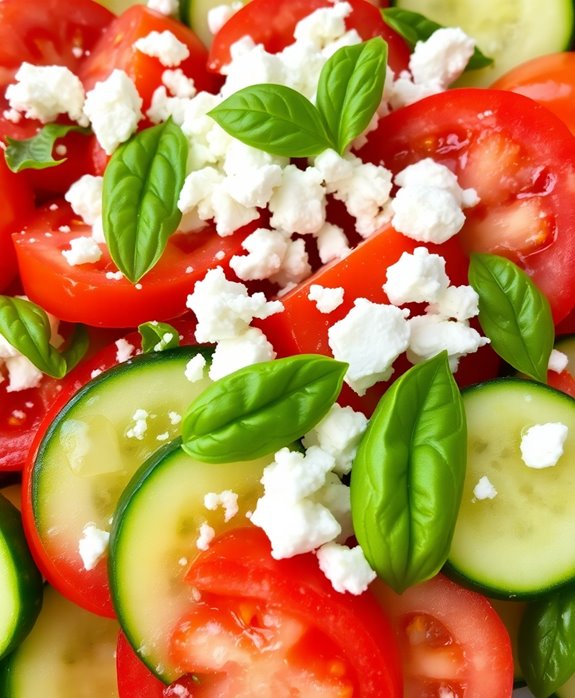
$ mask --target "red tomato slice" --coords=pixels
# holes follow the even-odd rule
[[[466,210],[467,221],[458,238],[466,251],[490,252],[507,256],[525,269],[549,299],[556,323],[565,317],[575,305],[575,280],[572,271],[575,261],[575,208],[565,205],[575,194],[575,140],[564,124],[552,113],[524,96],[504,91],[481,89],[457,89],[432,96],[395,112],[381,120],[360,154],[363,159],[384,164],[395,172],[420,159],[430,157],[448,166],[458,175],[461,186],[475,188],[481,200],[477,206]]]
[[[231,530],[216,538],[207,550],[196,557],[187,575],[187,581],[202,594],[202,601],[175,627],[172,638],[172,650],[175,661],[187,671],[199,674],[200,680],[192,694],[204,698],[252,698],[295,695],[335,697],[352,695],[367,698],[378,694],[390,698],[403,695],[396,645],[387,619],[370,592],[355,596],[337,593],[320,570],[314,555],[310,554],[283,560],[273,560],[269,542],[261,530],[251,527]],[[218,645],[218,654],[211,651]]]
[[[298,22],[317,9],[331,6],[330,0],[251,0],[227,22],[214,37],[210,51],[208,65],[211,70],[220,72],[222,67],[230,62],[230,49],[233,44],[246,35],[252,36],[255,42],[263,44],[268,52],[277,53],[294,41],[293,33]],[[403,39],[384,22],[378,8],[366,0],[348,0],[353,9],[346,21],[347,29],[356,29],[364,41],[376,36],[382,36],[388,43],[388,62],[396,73],[408,67],[410,51]]]
[[[116,652],[117,685],[119,698],[163,698],[165,686],[140,660],[121,631],[118,636]]]
[[[208,269],[219,265],[226,269],[231,256],[242,253],[241,243],[258,225],[253,223],[225,238],[219,237],[211,226],[191,234],[176,233],[170,237],[166,250],[157,265],[136,286],[124,278],[119,279],[107,278],[105,273],[117,270],[105,248],[101,260],[95,263],[70,266],[61,251],[69,248],[70,238],[91,235],[91,230],[75,218],[68,205],[61,201],[55,211],[47,207],[39,210],[20,233],[13,235],[23,287],[28,297],[49,312],[62,320],[106,327],[133,327],[148,320],[168,320],[184,313],[187,294],[191,293],[196,282],[203,277]]]
[[[441,698],[448,695],[454,698],[510,698],[513,686],[513,660],[510,640],[505,626],[486,598],[479,594],[464,588],[442,575],[438,575],[433,579],[412,587],[399,596],[380,581],[375,581],[371,588],[391,618],[401,648],[405,683],[405,698]]]
[[[499,78],[492,86],[495,89],[509,90],[528,97],[551,110],[575,133],[575,52],[561,52],[537,57],[514,68]]]
[[[177,66],[186,76],[193,78],[197,90],[217,91],[218,81],[206,71],[207,50],[193,32],[180,22],[147,8],[145,5],[138,4],[129,8],[111,23],[107,30],[84,63],[79,74],[86,88],[91,89],[97,81],[105,80],[114,69],[123,69],[134,82],[144,103],[143,112],[149,108],[154,90],[162,84],[162,74],[166,68],[157,58],[148,56],[133,47],[134,42],[154,31],[170,31],[182,42],[188,46],[191,55]]]

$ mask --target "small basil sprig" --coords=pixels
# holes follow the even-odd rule
[[[386,71],[387,45],[379,36],[363,43],[340,48],[325,63],[319,78],[316,106],[295,90],[281,85],[269,84],[253,85],[237,91],[208,113],[230,135],[245,143],[275,155],[291,157],[311,157],[331,148],[342,154],[349,144],[365,130],[381,101]]]
[[[175,348],[179,346],[179,333],[175,328],[167,323],[151,321],[141,324],[137,327],[141,337],[142,351],[146,353],[165,350]]]
[[[103,223],[105,238],[113,260],[125,276],[133,282],[137,282],[157,263],[165,248],[168,238],[176,229],[181,219],[181,213],[177,207],[178,198],[185,179],[188,143],[180,128],[170,120],[139,132],[115,151],[105,171],[103,183]]]
[[[571,586],[562,589],[542,599],[528,604],[522,618],[519,628],[518,656],[521,670],[531,692],[538,698],[547,698],[565,683],[575,672],[575,588]]]
[[[409,45],[413,49],[418,41],[425,41],[436,31],[445,27],[440,24],[419,13],[396,7],[381,9],[384,20],[388,25],[404,38]],[[483,68],[493,63],[493,59],[487,56],[476,46],[472,55],[466,67],[466,70],[473,70]]]
[[[479,295],[479,321],[486,336],[490,339],[493,349],[509,364],[517,370],[541,382],[545,382],[549,358],[554,342],[554,324],[549,304],[545,296],[526,273],[508,259],[496,255],[482,254],[472,254],[469,270],[469,282]]]
[[[76,326],[66,350],[60,352],[50,344],[51,330],[48,318],[43,309],[28,300],[7,296],[0,296],[0,333],[10,345],[27,358],[42,372],[56,378],[61,378],[79,362],[87,350],[89,341],[87,333],[84,327],[80,325]]]
[[[446,352],[413,367],[396,380],[380,400],[358,448],[351,475],[351,505],[355,534],[372,568],[398,593],[436,574],[446,561],[461,500],[466,464],[466,422],[462,399],[449,367]]]
[[[8,137],[6,139],[5,159],[10,171],[18,172],[25,169],[44,169],[56,166],[64,162],[67,158],[54,159],[52,152],[56,140],[63,137],[72,131],[84,134],[90,133],[90,129],[77,126],[51,123],[43,126],[35,136],[24,140],[18,140]]]
[[[182,423],[182,449],[201,462],[215,463],[248,460],[272,453],[296,440],[311,429],[328,411],[340,392],[347,365],[330,358],[318,355],[299,355],[261,363],[243,368],[213,383],[190,405]]]

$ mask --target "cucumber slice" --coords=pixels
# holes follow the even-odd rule
[[[476,40],[483,53],[494,59],[494,64],[483,69],[466,73],[459,84],[486,86],[515,66],[534,57],[566,49],[569,45],[574,32],[574,13],[572,0],[510,0],[478,2],[471,0],[396,0],[396,6],[423,14],[444,26],[459,26]]]
[[[73,569],[85,569],[78,548],[85,526],[92,522],[100,530],[109,530],[110,522],[121,492],[139,466],[159,447],[177,436],[180,430],[178,419],[193,399],[211,382],[207,377],[193,383],[184,378],[186,364],[195,354],[202,353],[209,363],[212,351],[197,347],[182,347],[172,350],[141,355],[102,374],[82,388],[55,418],[39,446],[32,474],[31,492],[35,525],[43,546],[50,555]],[[141,409],[150,416],[139,423],[133,417]],[[146,432],[138,432],[146,424]]]
[[[191,28],[204,44],[206,46],[210,46],[213,36],[209,28],[207,18],[209,10],[221,5],[231,5],[238,0],[180,0],[180,20],[185,24]],[[240,0],[245,3],[248,0]]]
[[[42,578],[31,557],[24,534],[19,510],[6,498],[0,494],[0,658],[5,656],[17,646],[31,630],[41,609],[43,588]]]
[[[464,391],[463,396],[468,425],[468,462],[462,502],[449,555],[449,564],[454,572],[491,595],[510,598],[537,596],[575,578],[575,548],[572,544],[572,533],[575,529],[575,509],[572,502],[572,493],[575,487],[575,399],[547,386],[515,378],[506,378],[474,386]],[[549,422],[561,422],[569,428],[563,454],[556,466],[540,469],[527,468],[521,457],[520,446],[522,431],[534,425]],[[486,476],[497,491],[495,498],[476,500],[473,491],[482,476]]]
[[[184,673],[171,665],[168,650],[170,633],[194,602],[193,589],[184,579],[189,563],[198,551],[196,544],[201,524],[206,522],[220,533],[229,527],[247,524],[245,514],[254,507],[261,490],[260,480],[265,466],[273,460],[270,456],[247,462],[214,465],[197,462],[180,448],[180,441],[176,440],[155,454],[136,474],[122,495],[114,520],[110,541],[109,573],[112,596],[117,615],[124,632],[139,656],[158,677],[168,683]],[[203,500],[208,492],[230,490],[238,494],[239,512],[226,524],[221,508],[212,512],[205,508]]]
[[[147,0],[96,0],[98,4],[102,5],[108,9],[115,14],[119,15],[125,11],[129,7],[136,4],[147,4]]]
[[[62,698],[69,695],[75,698],[117,698],[115,656],[118,627],[117,622],[90,614],[66,600],[50,587],[45,587],[44,604],[36,625],[21,645],[0,665],[0,695],[4,698]]]

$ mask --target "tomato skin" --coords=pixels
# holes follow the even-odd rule
[[[149,108],[154,90],[162,84],[162,74],[166,69],[157,58],[146,55],[133,47],[134,42],[154,31],[170,31],[182,42],[188,46],[191,55],[177,66],[189,77],[193,78],[197,90],[217,91],[219,81],[206,71],[207,50],[196,36],[188,27],[177,21],[148,8],[144,5],[138,4],[129,8],[113,21],[82,65],[79,75],[87,90],[93,88],[96,82],[105,80],[114,69],[123,69],[134,82],[143,101],[143,112]]]
[[[217,537],[207,550],[196,556],[185,579],[201,593],[226,599],[243,598],[256,602],[264,602],[322,632],[339,647],[344,659],[355,673],[358,698],[368,698],[379,695],[391,698],[402,696],[402,683],[396,646],[387,618],[369,591],[359,596],[337,593],[320,570],[315,556],[310,554],[279,560],[272,559],[270,543],[262,530],[253,527],[233,529]]]
[[[384,164],[395,173],[412,163],[426,157],[431,157],[455,171],[462,187],[475,187],[481,200],[475,208],[465,210],[467,221],[457,238],[467,253],[476,251],[502,254],[511,258],[525,270],[549,299],[556,323],[565,317],[575,305],[575,287],[572,269],[575,263],[575,209],[564,204],[575,194],[575,140],[564,124],[548,110],[522,95],[499,90],[479,89],[454,89],[422,100],[382,118],[377,129],[368,135],[368,144],[358,153],[363,160]],[[534,230],[525,232],[525,224],[533,226]]]
[[[116,651],[117,685],[119,698],[163,698],[165,686],[140,660],[121,631],[118,635]]]
[[[460,586],[440,573],[430,580],[412,587],[399,596],[378,579],[373,583],[372,590],[390,617],[402,652],[405,681],[405,698],[441,698],[441,689],[451,689],[457,698],[508,698],[512,695],[514,670],[511,642],[505,626],[487,599],[478,593]],[[425,629],[425,640],[421,636]]]
[[[517,66],[499,78],[491,87],[495,89],[509,90],[530,98],[554,112],[568,127],[575,135],[575,52],[562,52],[537,57]]]
[[[214,37],[210,51],[208,62],[209,69],[220,73],[222,67],[230,63],[230,46],[247,34],[251,35],[256,43],[261,43],[269,53],[277,53],[294,41],[293,35],[296,24],[306,16],[317,9],[331,6],[330,0],[251,0],[230,19]],[[353,12],[346,19],[347,29],[356,29],[364,41],[376,36],[382,36],[388,43],[389,56],[388,61],[394,72],[400,72],[408,67],[410,51],[403,39],[384,22],[378,8],[366,0],[349,0]]]
[[[39,210],[26,225],[23,231],[13,235],[23,287],[28,297],[52,314],[63,320],[96,326],[121,328],[132,327],[149,320],[169,320],[186,312],[186,296],[191,293],[196,282],[203,277],[208,269],[219,265],[226,269],[231,256],[242,253],[241,243],[257,226],[257,221],[224,238],[217,235],[211,225],[193,234],[175,233],[170,238],[163,256],[155,267],[136,286],[125,278],[109,280],[105,273],[117,270],[105,248],[101,260],[95,264],[69,265],[61,252],[68,248],[71,237],[91,235],[90,228],[75,218],[67,203],[61,201],[55,211],[46,206]],[[58,229],[67,225],[71,230],[65,233]]]

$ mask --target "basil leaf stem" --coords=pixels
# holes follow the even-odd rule
[[[398,593],[436,574],[447,559],[462,494],[467,454],[465,415],[461,396],[449,368],[446,351],[413,367],[396,380],[380,400],[360,443],[351,473],[351,501],[353,522],[356,536],[372,568]]]
[[[472,254],[469,270],[469,282],[479,295],[479,321],[486,336],[490,339],[493,349],[509,364],[517,370],[541,382],[545,382],[549,358],[554,342],[554,325],[549,304],[545,296],[526,273],[508,259],[496,255],[480,254]]]
[[[52,152],[56,140],[63,137],[72,131],[84,134],[90,133],[90,129],[77,126],[52,123],[42,127],[36,135],[28,139],[18,140],[8,137],[6,139],[5,159],[10,171],[17,172],[27,169],[44,169],[56,166],[64,162],[67,158],[54,159]]]
[[[419,13],[396,7],[389,7],[381,10],[385,22],[393,29],[404,38],[409,45],[413,49],[418,41],[425,41],[436,31],[444,27],[440,24]],[[483,68],[493,63],[493,59],[487,56],[476,46],[465,70],[473,70]]]
[[[213,383],[190,405],[182,423],[183,450],[202,462],[215,463],[248,460],[272,453],[301,437],[325,416],[340,392],[347,365],[324,356],[303,354],[278,360],[264,362],[243,368]]]
[[[181,130],[170,118],[166,122],[139,132],[115,151],[105,171],[103,183],[103,224],[105,237],[112,258],[120,271],[133,282],[137,282],[155,265],[163,253],[169,237],[176,229],[181,219],[181,213],[177,207],[178,198],[185,179],[188,143]]]
[[[521,668],[529,688],[537,698],[546,698],[562,686],[575,672],[575,587],[568,586],[539,601],[535,601],[527,605],[519,627],[518,655]]]
[[[142,339],[142,351],[146,353],[165,350],[175,348],[179,346],[179,332],[172,326],[167,323],[153,321],[144,323],[137,327]]]
[[[88,338],[84,327],[77,327],[68,348],[62,354],[50,344],[51,329],[48,317],[43,309],[28,300],[6,296],[0,296],[0,333],[10,345],[27,358],[42,372],[56,378],[61,378],[83,357],[88,346]]]

